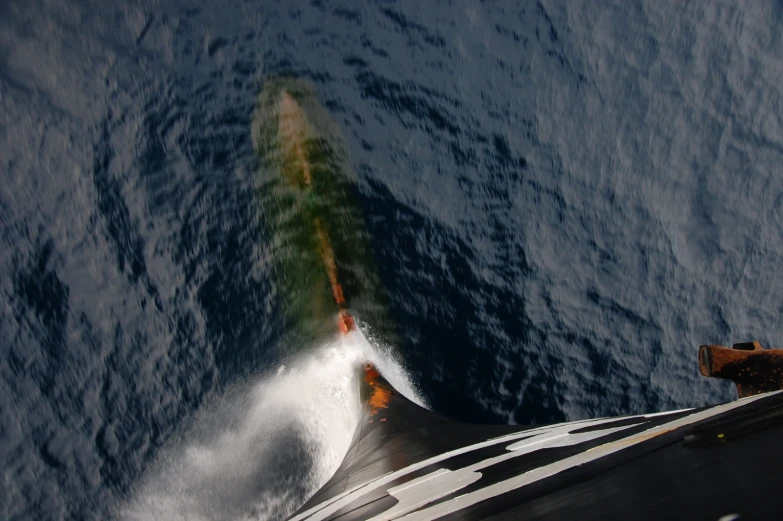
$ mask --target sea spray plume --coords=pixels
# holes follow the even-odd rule
[[[249,385],[240,385],[199,412],[180,438],[168,446],[140,486],[134,500],[118,512],[118,518],[130,520],[190,520],[281,519],[291,512],[324,483],[339,464],[351,440],[359,416],[359,399],[355,373],[355,366],[368,357],[368,346],[358,331],[348,339],[342,339],[310,351]]]
[[[134,499],[118,509],[116,517],[121,520],[148,521],[165,519],[173,521],[240,520],[244,519],[265,520],[284,519],[325,483],[340,464],[349,446],[361,413],[356,369],[366,360],[377,366],[400,391],[415,398],[413,385],[389,353],[380,351],[368,342],[360,331],[354,331],[308,351],[251,383],[241,384],[202,409],[178,438],[167,446],[135,491]]]
[[[339,129],[319,102],[313,88],[303,80],[291,78],[273,78],[264,84],[253,119],[252,135],[255,148],[260,160],[259,189],[260,212],[272,243],[277,294],[291,330],[299,340],[311,340],[330,335],[335,323],[344,334],[355,327],[353,314],[372,325],[375,334],[388,344],[396,344],[393,328],[386,312],[386,297],[373,261],[361,212],[355,202],[356,176],[348,164]]]

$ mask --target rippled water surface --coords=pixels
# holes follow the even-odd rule
[[[0,407],[0,518],[16,520],[135,518],[276,519],[291,511],[340,459],[339,448],[352,429],[350,367],[343,357],[383,357],[400,383],[440,414],[467,421],[537,423],[705,405],[733,398],[731,386],[698,377],[697,345],[757,339],[770,346],[783,344],[783,279],[778,274],[783,258],[783,8],[779,2],[518,2],[319,1],[117,2],[11,0],[0,5]],[[340,130],[367,236],[396,335],[391,341],[367,322],[350,350],[330,359],[334,345],[297,345],[294,324],[280,312],[274,234],[258,196],[260,164],[251,139],[252,118],[264,81],[284,74],[308,82]],[[316,408],[321,414],[280,417],[275,411],[289,404],[288,412]],[[305,397],[291,405],[288,387]],[[217,509],[203,491],[222,497]],[[319,406],[323,391],[335,399]]]

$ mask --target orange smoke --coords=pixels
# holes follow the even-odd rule
[[[368,401],[373,416],[382,408],[387,408],[391,398],[391,390],[379,380],[380,374],[374,366],[370,364],[366,364],[364,368],[364,382],[371,388],[372,393]]]
[[[316,218],[315,225],[320,245],[322,257],[332,289],[333,296],[337,305],[341,307],[345,305],[345,300],[343,291],[337,276],[337,268],[335,260],[334,252],[331,246],[328,235],[321,223],[320,219]]]
[[[355,329],[355,323],[351,315],[345,310],[340,310],[338,321],[339,319],[340,328],[343,334],[347,334]]]
[[[319,241],[322,257],[330,283],[334,300],[338,307],[340,308],[338,320],[342,333],[347,334],[355,329],[355,322],[347,310],[343,289],[338,279],[338,272],[334,253],[328,235],[319,218],[315,218],[315,225]]]
[[[290,145],[289,157],[301,170],[305,189],[312,190],[312,174],[303,143],[305,138],[308,126],[306,117],[295,99],[283,90],[281,95],[279,107],[279,130],[282,141]],[[338,321],[341,332],[347,334],[356,328],[354,320],[346,309],[346,302],[342,286],[339,282],[337,266],[334,252],[327,232],[319,218],[315,218],[314,222],[319,243],[322,258],[330,283],[333,297],[339,309]]]

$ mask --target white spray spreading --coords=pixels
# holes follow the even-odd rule
[[[274,520],[286,518],[330,478],[346,454],[359,420],[361,411],[357,367],[368,361],[373,362],[392,385],[411,400],[423,405],[406,373],[390,354],[390,350],[372,346],[361,331],[354,331],[336,339],[254,383],[232,391],[197,415],[190,430],[179,440],[166,447],[153,468],[148,472],[131,500],[118,509],[116,518],[126,520]]]

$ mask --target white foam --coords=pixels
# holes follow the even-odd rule
[[[372,361],[393,386],[416,403],[423,404],[410,379],[388,349],[375,347],[358,331],[340,338],[278,368],[270,374],[232,390],[196,415],[191,426],[184,435],[164,448],[161,455],[139,484],[132,499],[117,509],[117,518],[131,520],[203,520],[282,519],[289,515],[329,479],[341,462],[348,449],[360,416],[358,367],[366,361]]]
[[[347,337],[346,342],[355,343],[357,348],[362,349],[365,358],[374,364],[379,371],[396,390],[415,403],[426,408],[427,406],[414,382],[391,347],[387,345],[380,339],[374,336],[371,329],[365,324],[359,323],[360,331]]]

